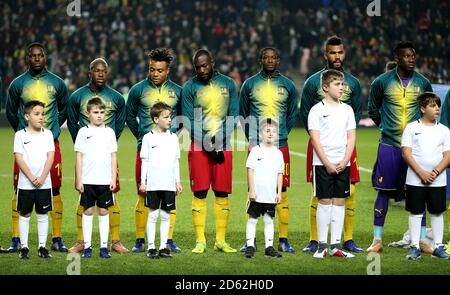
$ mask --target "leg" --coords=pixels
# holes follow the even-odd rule
[[[248,258],[253,258],[254,256],[255,251],[254,242],[256,235],[256,228],[258,221],[258,219],[250,216],[249,214],[248,216],[246,228],[246,244],[245,257]],[[272,238],[273,240],[273,235]]]
[[[206,248],[205,227],[207,211],[206,201],[207,191],[197,191],[199,192],[194,192],[194,196],[192,204],[192,217],[195,231],[196,243],[196,247],[191,251],[194,253],[200,254],[205,252]]]
[[[15,192],[12,199],[11,203],[12,211],[12,241],[10,246],[6,251],[10,253],[13,253],[18,251],[21,245],[20,246],[19,219],[19,213],[17,209],[17,193]]]
[[[164,258],[171,258],[173,257],[168,248],[167,241],[168,241],[168,237],[170,225],[170,212],[162,209],[160,211],[160,240],[159,257]]]
[[[181,252],[181,248],[178,247],[173,240],[173,235],[175,223],[176,221],[177,211],[176,209],[170,211],[170,225],[169,229],[167,245],[171,251],[176,252],[174,253],[179,253]]]
[[[76,213],[77,236],[77,242],[67,251],[70,253],[78,253],[83,251],[84,249],[84,241],[82,227],[82,219],[84,208],[80,205],[78,205]]]
[[[350,196],[345,199],[345,206],[344,229],[344,244],[343,248],[346,250],[358,253],[365,251],[357,245],[353,239],[353,230],[355,222],[356,202],[356,188],[355,184],[351,184]]]
[[[224,192],[214,191],[215,195],[215,205],[214,207],[216,223],[216,240],[215,244],[214,249],[227,253],[233,253],[238,251],[231,247],[225,240],[226,233],[228,224],[229,214],[230,209],[229,208],[229,204],[228,193]]]
[[[149,212],[148,207],[145,206],[145,202],[146,194],[139,191],[139,187],[141,179],[141,168],[142,162],[140,157],[140,153],[138,150],[136,154],[135,167],[135,175],[136,185],[138,197],[135,207],[135,225],[136,239],[134,247],[132,249],[133,252],[144,252],[145,236],[145,230]]]
[[[109,254],[108,247],[108,242],[110,226],[110,220],[109,213],[108,209],[102,208],[98,208],[98,220],[99,224],[100,242],[100,257],[103,258],[111,258],[111,255]]]
[[[288,237],[289,211],[289,202],[287,193],[287,189],[290,185],[290,161],[289,150],[288,146],[279,148],[283,155],[284,164],[283,179],[282,198],[282,202],[276,206],[279,224],[279,243],[278,250],[286,252],[291,253],[295,252],[295,249],[289,244]]]
[[[111,234],[112,240],[112,244],[111,249],[116,252],[121,254],[123,253],[127,253],[130,251],[121,243],[120,234],[120,208],[118,202],[118,192],[116,192],[113,197],[114,201],[114,205],[108,209],[109,211],[109,223]]]
[[[52,187],[53,201],[53,209],[50,213],[52,220],[52,229],[53,234],[52,245],[52,250],[63,252],[68,252],[68,250],[65,246],[62,241],[62,228],[63,208],[63,204],[62,197],[60,193],[60,189],[62,184],[62,161],[58,139],[55,142],[55,149],[54,160],[50,172],[51,180],[53,188]]]

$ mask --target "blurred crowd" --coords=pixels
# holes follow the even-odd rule
[[[450,12],[449,1],[426,0],[408,1],[381,0],[381,16],[368,16],[365,9],[371,1],[341,0],[304,0],[300,1],[284,0],[213,0],[201,1],[179,0],[108,0],[76,1],[13,0],[0,2],[0,73],[6,90],[10,81],[27,69],[25,61],[26,45],[34,41],[43,42],[47,50],[48,68],[65,80],[71,91],[87,83],[88,63],[98,56],[105,57],[110,65],[110,85],[124,93],[135,83],[146,77],[148,71],[146,53],[152,48],[166,46],[173,48],[176,54],[176,62],[171,70],[171,79],[182,84],[193,75],[191,56],[196,49],[203,47],[210,49],[215,57],[217,69],[233,77],[238,85],[260,69],[257,62],[259,49],[268,45],[277,47],[281,53],[281,71],[289,76],[307,77],[325,65],[322,53],[323,42],[329,35],[336,34],[343,38],[348,53],[344,68],[361,80],[364,96],[372,80],[383,71],[387,61],[393,58],[392,49],[398,40],[410,40],[416,45],[418,70],[435,83],[450,84],[450,52]],[[79,2],[81,16],[68,16],[66,6],[71,2]],[[2,106],[7,98],[2,97]]]

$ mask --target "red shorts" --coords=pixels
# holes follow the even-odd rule
[[[232,150],[224,150],[224,156],[225,160],[222,164],[218,164],[208,157],[207,153],[193,143],[191,143],[190,151],[188,153],[188,158],[190,182],[191,190],[194,192],[208,190],[211,186],[214,191],[229,193],[232,192]]]
[[[356,146],[351,157],[350,164],[350,177],[351,183],[356,183],[360,182],[360,176],[358,166],[357,157]],[[313,147],[311,141],[310,139],[308,142],[307,154],[306,173],[307,182],[313,183],[313,171],[312,167],[313,167],[312,163],[313,159]]]
[[[283,181],[282,186],[285,187],[289,187],[290,185],[290,159],[289,148],[290,147],[286,146],[278,149],[282,152],[284,161]],[[250,153],[252,147],[249,144],[248,153]]]
[[[142,162],[140,156],[140,151],[137,151],[136,155],[135,168],[135,176],[137,192],[139,196],[144,197],[146,196],[146,192],[142,192],[139,190],[141,179],[141,170]]]
[[[62,165],[61,154],[58,140],[56,140],[55,143],[55,149],[54,160],[51,168],[50,171],[52,187],[53,188],[59,189],[61,187],[62,181]],[[15,190],[17,187],[19,175],[19,167],[15,161],[14,162],[14,173],[13,184]]]

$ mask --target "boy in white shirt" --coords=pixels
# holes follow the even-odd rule
[[[150,113],[151,117],[155,124],[155,127],[143,137],[142,146],[140,154],[142,160],[140,192],[146,192],[145,202],[145,206],[149,208],[149,213],[147,221],[147,230],[148,248],[147,257],[152,259],[163,258],[173,258],[167,245],[170,223],[170,211],[176,209],[175,200],[176,196],[182,192],[182,187],[180,181],[179,163],[180,153],[177,135],[169,130],[171,126],[172,108],[164,102],[157,102],[152,107]],[[159,251],[156,250],[155,242],[156,228],[156,224],[159,213],[161,217],[160,228],[160,244]]]
[[[404,130],[401,143],[402,155],[408,166],[406,181],[406,210],[410,212],[409,219],[409,227],[411,238],[411,246],[406,257],[409,260],[415,260],[421,257],[419,245],[422,218],[426,209],[430,214],[431,226],[436,247],[431,256],[450,260],[450,256],[445,251],[442,243],[444,227],[443,214],[446,210],[446,169],[450,162],[450,132],[448,128],[437,121],[440,111],[440,99],[435,93],[425,92],[417,97],[422,116],[419,120],[409,123]]]
[[[92,234],[94,206],[97,206],[100,237],[100,258],[112,258],[108,251],[109,219],[108,208],[114,205],[114,201],[113,192],[116,186],[117,168],[117,146],[115,132],[109,127],[105,126],[104,121],[106,105],[100,97],[92,97],[87,104],[87,112],[90,122],[88,125],[80,129],[77,135],[74,148],[76,155],[76,177],[75,181],[76,189],[80,194],[80,205],[84,207],[84,211],[82,219],[82,225],[84,240],[84,247],[83,258],[90,258],[92,255]]]
[[[38,256],[42,258],[50,258],[51,256],[46,248],[46,243],[48,231],[48,212],[52,210],[52,189],[51,180],[49,172],[53,162],[55,149],[52,132],[43,128],[44,116],[44,103],[34,100],[26,103],[24,107],[25,118],[28,123],[27,127],[16,132],[14,140],[14,150],[15,160],[20,169],[17,191],[17,209],[19,212],[19,226],[21,247],[19,258],[24,259],[29,259],[28,237],[30,218],[34,204],[37,217],[38,231],[38,239],[39,243]]]
[[[332,69],[324,71],[321,75],[321,86],[325,94],[325,98],[311,108],[308,118],[308,123],[311,141],[314,149],[313,156],[313,182],[314,194],[319,200],[316,217],[318,234],[318,250],[314,253],[313,258],[324,258],[328,252],[328,225],[330,225],[330,256],[353,258],[353,254],[343,251],[340,245],[345,211],[345,199],[350,195],[350,160],[355,144],[355,133],[356,125],[352,108],[339,100],[343,91],[344,76],[341,72]]]
[[[278,133],[278,123],[269,118],[261,120],[260,127],[260,133],[261,143],[251,149],[246,163],[247,173],[249,203],[247,212],[248,216],[246,231],[246,242],[247,247],[245,253],[245,258],[253,258],[255,251],[255,247],[254,243],[256,234],[256,227],[259,215],[263,215],[264,225],[265,247],[265,256],[278,258],[283,256],[273,248],[274,227],[273,220],[275,216],[276,205],[280,203],[282,198],[282,188],[284,165],[283,154],[275,145]]]

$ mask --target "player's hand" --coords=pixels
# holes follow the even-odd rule
[[[82,182],[80,181],[76,181],[75,188],[78,192],[83,193],[84,191],[84,187]]]
[[[281,203],[282,199],[282,194],[280,193],[281,194],[277,194],[276,199],[276,203],[279,204]]]
[[[139,189],[140,192],[145,193],[146,191],[146,187],[145,183],[141,183]]]
[[[256,201],[256,195],[255,191],[250,191],[248,194],[249,200],[252,202]]]
[[[182,193],[183,188],[182,187],[181,183],[179,182],[177,182],[176,185],[176,194],[177,196]]]

